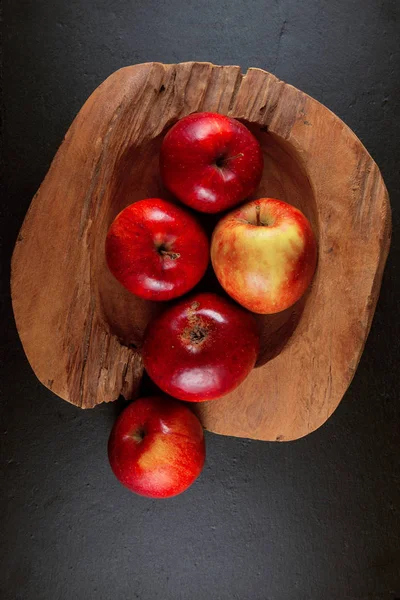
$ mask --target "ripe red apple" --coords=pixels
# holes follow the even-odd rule
[[[192,402],[197,402],[219,398],[236,388],[247,376],[255,364],[259,348],[259,338],[254,316],[214,293],[201,293],[180,301],[153,320],[146,329],[143,350],[144,365],[150,377],[165,392],[179,399]]]
[[[205,446],[203,429],[198,419],[184,404],[165,396],[140,398],[127,407],[118,418],[112,430],[108,445],[108,454],[111,467],[115,475],[122,484],[135,493],[154,498],[164,498],[176,495],[187,489],[201,473],[205,458]]]
[[[110,270],[119,282],[133,294],[149,300],[169,300],[184,294],[197,284],[205,273],[209,259],[209,244],[206,234],[193,216],[185,210],[171,203],[158,198],[150,198],[133,203],[120,212],[112,223],[107,235],[105,249],[107,263]]]
[[[201,212],[216,213],[233,207],[255,191],[260,182],[263,169],[263,155],[258,141],[246,127],[236,120],[216,113],[194,113],[178,121],[167,133],[162,144],[160,158],[161,176],[167,188],[185,204]]]
[[[317,257],[317,248],[315,239],[310,223],[300,210],[280,200],[269,198],[264,198],[248,203],[233,211],[220,220],[213,234],[211,248],[211,258],[213,267],[218,280],[229,295],[246,308],[256,313],[271,314],[279,312],[291,306],[304,294],[312,279],[315,270]]]

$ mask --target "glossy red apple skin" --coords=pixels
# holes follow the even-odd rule
[[[193,215],[180,207],[159,198],[150,198],[132,204],[119,213],[111,225],[106,238],[105,251],[108,267],[117,280],[132,293],[147,300],[160,301],[170,300],[186,293],[198,283],[205,273],[209,260],[209,244],[206,234]]]
[[[217,113],[194,113],[178,121],[168,132],[163,141],[160,154],[160,169],[162,178],[167,188],[183,203],[201,212],[216,213],[229,209],[241,202],[255,191],[260,182],[263,170],[263,155],[258,141],[244,125],[236,120]]]
[[[228,300],[212,293],[199,293],[178,302],[152,321],[146,330],[143,348],[144,365],[149,375],[162,390],[172,396],[190,402],[198,402],[217,399],[235,389],[247,376],[255,365],[259,348],[259,337],[254,317],[249,313]]]
[[[282,311],[294,304],[303,295],[313,278],[317,260],[317,245],[310,223],[302,212],[293,206],[280,200],[269,198],[262,198],[241,206],[228,214],[220,220],[213,233],[211,247],[211,258],[214,271],[221,285],[232,298],[252,312],[263,314],[272,314]]]
[[[137,494],[153,498],[166,498],[182,493],[195,481],[202,471],[205,459],[205,446],[203,429],[198,419],[188,407],[174,399],[164,396],[143,397],[130,404],[119,416],[111,432],[108,445],[108,454],[111,467],[118,480],[126,487]]]

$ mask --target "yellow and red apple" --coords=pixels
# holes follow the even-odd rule
[[[166,396],[159,396],[141,398],[130,404],[119,416],[112,430],[108,445],[108,454],[111,467],[118,480],[130,490],[140,495],[155,498],[164,498],[174,496],[186,490],[201,473],[205,458],[205,446],[203,430],[199,420],[184,404]]]
[[[309,221],[299,209],[278,199],[262,198],[246,204],[231,212],[220,220],[213,234],[211,248],[211,260],[217,278],[227,293],[239,303],[250,311],[261,314],[271,314],[279,312],[293,305],[304,293],[311,282],[316,267],[317,255],[316,240]]]

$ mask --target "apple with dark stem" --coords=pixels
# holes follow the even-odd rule
[[[131,491],[144,496],[155,498],[165,498],[177,495],[184,491],[196,480],[203,468],[205,457],[205,445],[202,425],[198,419],[184,404],[166,396],[157,396],[138,399],[127,407],[119,416],[112,430],[108,445],[108,454],[111,467],[118,480]]]
[[[211,258],[214,271],[221,285],[232,298],[252,312],[263,314],[273,314],[284,310],[294,304],[304,293],[312,281],[317,261],[317,247],[315,238],[310,222],[300,210],[289,204],[277,199],[263,198],[248,203],[229,213],[220,220],[213,233],[211,247]]]
[[[232,208],[255,191],[260,182],[263,169],[263,156],[259,143],[247,127],[235,119],[216,113],[194,113],[180,120],[168,131],[162,143],[160,155],[160,165],[161,175],[165,185],[181,202],[201,212],[215,213]]]
[[[228,300],[212,293],[200,293],[179,301],[153,320],[146,329],[142,353],[145,367],[150,377],[162,390],[170,395],[185,401],[196,402],[216,399],[230,392],[243,382],[254,366],[257,358],[259,347],[259,335],[254,317],[249,313]]]
[[[159,198],[150,198],[133,203],[120,212],[112,223],[106,238],[105,251],[108,267],[118,281],[132,293],[142,298],[159,301],[170,300],[186,293],[198,283],[205,273],[209,260],[209,243],[206,235],[194,216],[180,207]]]

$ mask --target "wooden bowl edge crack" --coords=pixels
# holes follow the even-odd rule
[[[206,428],[221,434],[267,440],[289,440],[299,438],[320,427],[335,410],[355,373],[372,321],[390,243],[391,222],[389,200],[379,169],[357,137],[341,120],[320,103],[261,69],[250,69],[242,76],[239,67],[192,62],[173,65],[150,63],[126,67],[114,73],[93,92],[73,122],[27,214],[16,243],[12,261],[12,299],[17,328],[29,362],[40,381],[64,399],[84,408],[116,399],[120,395],[135,396],[143,370],[140,354],[140,337],[155,308],[126,297],[108,281],[102,266],[104,233],[117,207],[113,198],[123,197],[128,182],[115,176],[127,162],[136,147],[153,164],[150,154],[157,148],[163,132],[180,117],[199,110],[221,112],[247,122],[263,144],[272,174],[265,184],[285,194],[297,194],[301,204],[301,190],[308,190],[306,207],[319,239],[319,266],[303,312],[289,341],[277,356],[256,369],[237,391],[225,398],[195,407]],[[137,324],[110,322],[114,304],[138,315]],[[136,192],[164,192],[160,183],[152,184],[152,166],[145,167],[146,186]],[[288,154],[285,176],[280,180],[277,160],[284,154]],[[123,334],[127,331],[134,344],[129,348]]]

